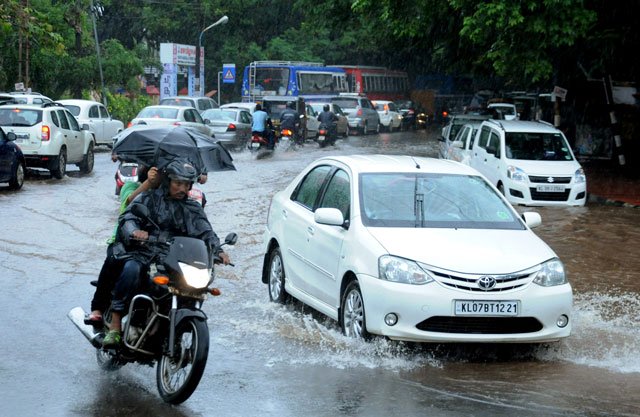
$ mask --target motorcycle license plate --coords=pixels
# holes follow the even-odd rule
[[[518,301],[487,301],[465,300],[455,300],[455,315],[486,316],[486,315],[495,316],[518,316]]]
[[[258,149],[260,147],[260,143],[256,142],[251,142],[250,145],[251,149]]]
[[[320,135],[319,137],[318,135],[318,141],[320,141],[321,142],[325,140],[325,136],[324,135]]]

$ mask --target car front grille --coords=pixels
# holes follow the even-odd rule
[[[429,271],[436,281],[447,287],[472,292],[492,293],[497,292],[502,292],[520,288],[530,283],[535,275],[536,270],[527,270],[511,274],[495,275],[490,275],[495,279],[496,283],[495,287],[488,289],[481,288],[478,284],[479,279],[489,275],[469,274],[454,273],[442,270],[429,269]]]
[[[543,327],[541,323],[536,319],[532,317],[463,317],[433,316],[417,324],[415,328],[424,331],[443,333],[482,334],[505,334],[532,333],[540,331]]]
[[[539,192],[534,188],[530,188],[531,198],[535,201],[567,201],[571,190],[566,188],[563,192]]]
[[[571,177],[564,177],[544,176],[529,176],[529,178],[530,182],[535,183],[542,183],[547,184],[551,183],[556,184],[569,184],[571,181]],[[552,181],[548,181],[551,177]]]

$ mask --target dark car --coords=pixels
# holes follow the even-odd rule
[[[26,164],[24,156],[19,146],[15,143],[16,135],[12,132],[6,134],[0,127],[0,183],[9,183],[9,189],[16,190],[20,189],[23,185],[25,177],[26,168]]]

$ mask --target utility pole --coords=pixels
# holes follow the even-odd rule
[[[103,13],[104,9],[99,3],[95,7],[93,0],[91,0],[91,5],[90,10],[92,18],[94,34],[95,42],[96,46],[97,60],[98,64],[102,91],[101,95],[103,104],[107,107],[107,97],[105,88],[102,68],[101,61],[100,49],[97,31],[96,22],[97,17],[101,17]]]

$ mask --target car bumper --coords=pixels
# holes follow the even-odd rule
[[[365,119],[359,118],[349,118],[348,121],[349,127],[357,129],[358,128],[364,128],[365,123]]]
[[[220,142],[224,145],[233,146],[237,146],[244,145],[247,140],[244,140],[235,133],[233,132],[214,132],[215,137],[214,140]]]
[[[525,343],[537,343],[554,341],[570,336],[571,330],[572,289],[569,284],[550,287],[542,287],[532,283],[522,290],[503,293],[471,293],[447,288],[435,282],[424,285],[399,284],[381,280],[375,277],[359,274],[358,278],[364,301],[367,325],[367,329],[370,333],[382,335],[394,340],[441,343],[448,342]],[[512,327],[507,334],[498,323],[495,332],[486,329],[480,330],[471,326],[465,331],[460,331],[469,316],[454,315],[455,300],[508,301],[518,301],[520,310],[518,316],[512,318]],[[421,330],[418,326],[425,327],[433,319],[452,323],[451,327],[446,330],[439,331]],[[495,323],[505,318],[492,316],[486,317],[471,316],[486,324],[492,329]],[[390,326],[385,323],[385,315],[395,313],[398,318],[396,325]],[[565,327],[560,327],[555,323],[562,314],[570,319]],[[539,323],[535,330],[518,331],[525,328],[524,321]]]
[[[536,189],[537,184],[512,181],[507,180],[504,185],[506,198],[513,204],[529,206],[584,206],[586,202],[586,183],[567,184],[564,192],[537,192]]]

